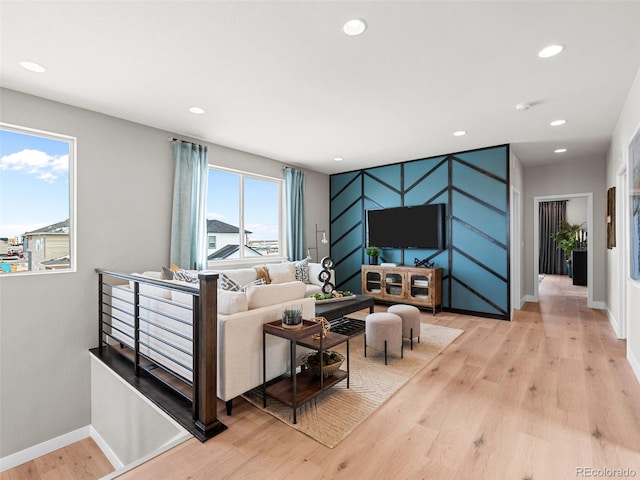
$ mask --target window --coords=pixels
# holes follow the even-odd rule
[[[75,139],[71,137],[0,123],[0,274],[13,274],[55,271],[75,271],[74,192]]]
[[[282,256],[282,224],[281,220],[282,202],[282,180],[212,167],[209,170],[207,204],[207,231],[209,247],[208,256],[209,262],[264,256]]]

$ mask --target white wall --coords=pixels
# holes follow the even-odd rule
[[[127,466],[169,445],[192,437],[185,429],[169,418],[159,409],[95,357],[91,356],[91,397],[92,413],[91,424],[101,442],[108,446],[107,452],[110,460],[117,468]]]
[[[99,267],[127,272],[153,270],[168,264],[173,174],[173,164],[169,138],[176,135],[116,118],[0,88],[0,121],[77,137],[77,245],[77,272],[0,278],[0,458],[10,455],[88,425],[91,421],[89,348],[97,346],[97,278],[94,268]],[[282,164],[273,160],[207,143],[212,163],[271,176],[282,176]],[[314,184],[308,191],[307,231],[318,221],[328,222],[328,176],[311,172],[306,179]]]
[[[510,225],[511,243],[510,247],[511,275],[511,309],[519,309],[524,302],[526,292],[524,288],[525,284],[525,274],[526,268],[525,261],[526,257],[523,253],[524,241],[524,190],[523,167],[518,157],[511,150],[510,155],[510,186],[511,190],[510,203]]]
[[[525,182],[525,244],[524,251],[526,271],[525,277],[527,295],[534,296],[534,233],[534,197],[570,194],[593,193],[593,218],[601,222],[600,227],[592,229],[594,237],[589,239],[592,246],[593,258],[593,272],[603,272],[605,265],[605,256],[606,244],[604,222],[606,207],[605,169],[603,158],[592,158],[569,162],[560,162],[556,164],[544,165],[525,168],[524,176]],[[593,303],[605,303],[605,276],[593,274]]]
[[[580,225],[583,230],[587,230],[588,226],[587,209],[587,201],[586,197],[580,197],[576,198],[572,198],[567,201],[566,210],[566,217],[567,221],[571,224]]]
[[[629,251],[624,252],[618,246],[606,251],[606,276],[607,281],[606,302],[613,325],[618,325],[625,320],[620,316],[623,310],[620,301],[620,288],[626,289],[627,299],[628,329],[626,333],[627,341],[627,355],[636,375],[640,381],[640,282],[633,281],[628,276],[620,280],[620,262],[629,265]],[[623,109],[614,129],[612,141],[606,160],[606,188],[616,186],[617,174],[624,166],[629,167],[629,144],[640,129],[640,70],[639,70],[628,96]],[[628,226],[629,219],[621,217],[621,209],[617,208],[617,223],[625,222]],[[629,205],[629,198],[621,198],[622,201]]]

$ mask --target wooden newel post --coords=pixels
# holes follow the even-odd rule
[[[201,433],[204,438],[210,438],[224,431],[227,427],[217,420],[217,285],[218,275],[210,273],[199,273],[200,293],[198,304],[198,312],[194,329],[194,353],[195,357],[194,388],[194,417],[196,429]]]

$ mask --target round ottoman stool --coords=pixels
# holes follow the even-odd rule
[[[401,304],[391,305],[386,312],[395,314],[401,317],[402,321],[402,338],[409,338],[411,342],[411,351],[413,348],[413,339],[417,337],[419,344],[420,340],[420,311],[416,306]]]
[[[387,365],[387,353],[400,353],[403,358],[402,320],[397,314],[382,312],[377,312],[367,315],[365,322],[364,349],[364,355],[366,358],[366,350],[368,346],[378,350],[384,350],[385,365]]]

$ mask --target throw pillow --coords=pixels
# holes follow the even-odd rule
[[[310,284],[309,275],[309,261],[312,259],[309,257],[305,258],[305,259],[295,262],[295,279],[302,282],[306,284]]]
[[[225,274],[220,272],[219,279],[219,288],[223,290],[229,291],[240,292],[242,291],[242,286],[240,285]]]
[[[264,278],[259,278],[255,280],[242,287],[242,291],[245,292],[246,292],[247,288],[251,286],[264,285],[268,284],[267,283]]]
[[[162,271],[164,275],[164,279],[168,280],[172,280],[174,277],[174,270],[171,269],[163,266],[162,269]]]
[[[186,282],[191,283],[199,283],[199,280],[197,274],[187,270],[180,269],[173,272],[173,280],[177,280]]]
[[[254,285],[265,285],[265,281],[264,278],[257,279],[251,282],[244,286],[240,285],[232,279],[223,273],[221,273],[219,277],[219,288],[222,290],[236,292],[245,292],[248,287]]]
[[[269,276],[269,272],[267,266],[265,265],[259,265],[254,267],[256,271],[257,278],[260,279],[260,278],[264,278],[266,284],[272,283],[271,282],[271,280]]]

